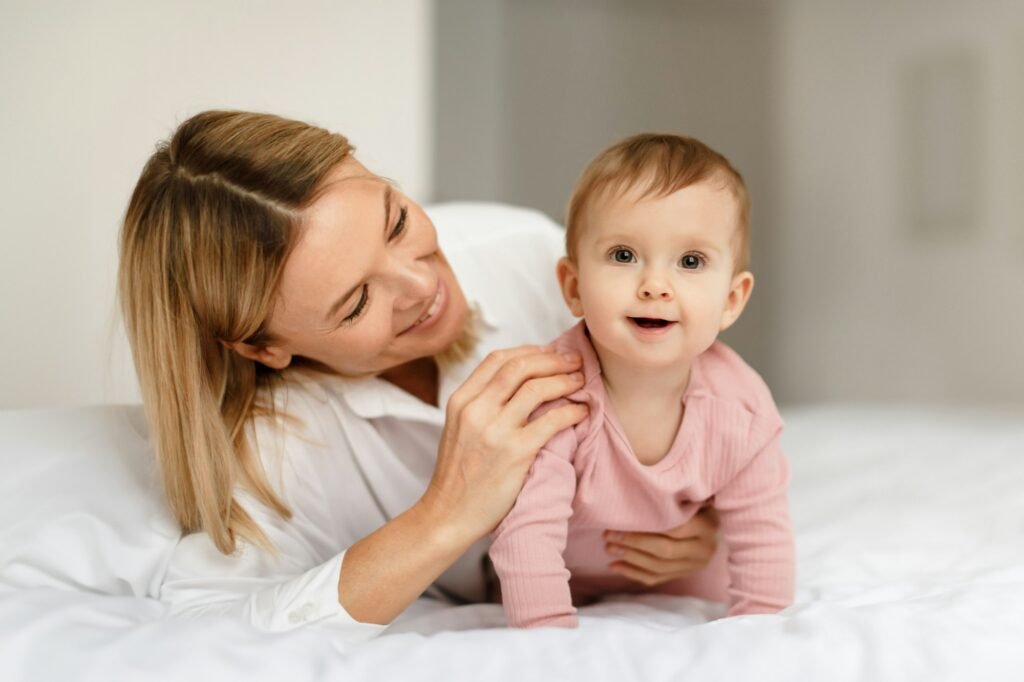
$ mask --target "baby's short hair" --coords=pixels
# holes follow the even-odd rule
[[[741,272],[749,268],[749,241],[750,199],[743,179],[726,158],[695,138],[669,134],[644,133],[629,137],[604,150],[587,165],[580,177],[570,200],[566,224],[566,250],[570,259],[576,261],[578,239],[582,233],[586,210],[597,197],[604,195],[619,196],[639,187],[642,198],[667,196],[688,186],[710,178],[720,178],[724,188],[732,192],[738,204],[740,216],[734,241],[735,272]]]

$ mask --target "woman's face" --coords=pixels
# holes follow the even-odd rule
[[[295,246],[285,264],[274,310],[267,328],[275,340],[267,350],[279,354],[273,365],[290,362],[292,355],[307,358],[348,376],[379,374],[418,359],[435,355],[458,340],[466,324],[469,309],[452,269],[439,248],[435,228],[421,208],[388,183],[374,175],[350,157],[332,170],[317,201],[304,211]]]

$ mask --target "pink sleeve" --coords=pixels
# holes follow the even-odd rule
[[[571,460],[576,448],[574,429],[567,429],[555,436],[539,453],[513,508],[494,532],[490,555],[500,581],[504,609],[509,626],[523,628],[545,626],[575,627],[577,622],[569,588],[569,572],[565,565],[563,555],[576,485],[575,471]]]
[[[781,426],[738,475],[716,495],[714,504],[720,515],[722,537],[729,552],[730,600],[729,615],[774,613],[790,605],[794,594],[794,545],[787,500],[789,469],[780,445]]]

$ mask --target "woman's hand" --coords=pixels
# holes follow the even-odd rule
[[[621,575],[649,587],[675,579],[687,577],[703,569],[709,563],[717,548],[717,533],[719,522],[717,511],[712,506],[702,508],[689,522],[663,533],[605,531],[604,536],[607,551],[613,560],[609,567]]]
[[[389,623],[477,540],[497,526],[512,507],[536,453],[553,435],[583,419],[588,409],[580,405],[563,405],[527,422],[530,415],[542,404],[569,394],[582,386],[579,357],[567,358],[545,348],[530,346],[491,353],[450,398],[434,473],[427,490],[415,505],[347,549],[339,576],[338,597],[342,606],[358,621],[382,624]]]
[[[587,415],[587,407],[575,404],[559,406],[528,422],[530,415],[542,404],[568,395],[582,386],[581,361],[578,355],[564,356],[545,347],[523,346],[491,353],[450,398],[433,478],[420,502],[430,510],[431,516],[443,524],[447,522],[462,540],[472,542],[494,529],[513,506],[532,462],[540,448],[558,432],[581,421]]]

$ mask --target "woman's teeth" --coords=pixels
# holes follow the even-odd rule
[[[440,303],[440,287],[437,292],[432,303],[428,309],[414,324],[415,325],[421,323],[436,313]]]

